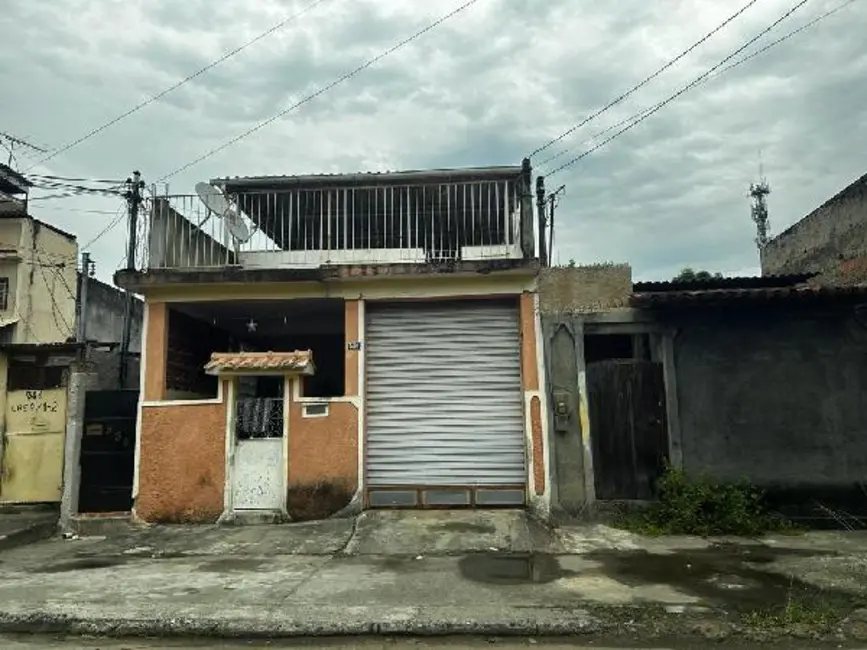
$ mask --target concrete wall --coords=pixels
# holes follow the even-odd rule
[[[118,343],[122,340],[126,295],[122,290],[102,282],[94,278],[88,278],[87,299],[84,317],[87,323],[86,335],[89,340]],[[143,303],[141,299],[134,297],[132,314],[130,346],[130,352],[138,354],[141,350],[143,311]]]
[[[112,349],[98,348],[89,350],[88,359],[91,365],[91,369],[99,379],[93,390],[109,390],[118,388],[120,361],[120,346],[123,336],[123,322],[126,298],[124,291],[93,278],[88,278],[87,299],[84,316],[87,324],[86,335],[88,340],[115,345]],[[139,385],[140,354],[142,345],[143,310],[143,301],[135,297],[133,303],[130,342],[130,355],[127,359],[126,388],[137,389]],[[80,294],[81,273],[78,277]]]
[[[847,284],[867,281],[867,174],[778,236],[769,243],[763,254],[762,267],[763,274],[793,274],[809,272],[821,274],[820,281]]]
[[[601,311],[627,306],[632,290],[631,267],[627,264],[601,264],[597,265],[547,268],[540,271],[539,280],[540,311],[544,314],[573,313]]]
[[[683,461],[684,469],[726,480],[746,479],[765,488],[798,491],[813,496],[850,490],[867,477],[867,369],[867,327],[851,305],[824,308],[808,307],[749,308],[731,305],[722,309],[666,317],[679,328],[674,348]]]
[[[157,199],[154,203],[153,213],[149,216],[148,253],[147,268],[155,269],[164,268],[187,268],[224,266],[233,262],[234,255],[224,246],[169,205],[165,199]],[[210,217],[216,222],[209,225],[213,228],[222,228],[222,223],[215,217]]]
[[[6,250],[9,257],[0,273],[9,278],[9,308],[1,315],[5,317],[19,316],[20,320],[14,327],[11,343],[44,343],[63,342],[75,335],[76,271],[78,248],[74,238],[29,217],[3,220],[0,232],[0,248]]]

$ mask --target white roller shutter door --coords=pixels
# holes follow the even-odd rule
[[[522,486],[526,483],[518,314],[517,305],[486,301],[458,301],[449,303],[406,303],[398,305],[368,304],[366,333],[367,481],[371,487],[402,486]]]

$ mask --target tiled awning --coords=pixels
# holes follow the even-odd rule
[[[315,369],[312,358],[312,351],[277,352],[214,352],[208,362],[204,367],[206,373],[211,375],[228,374],[299,374],[312,375]]]

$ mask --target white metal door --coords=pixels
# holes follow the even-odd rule
[[[280,510],[284,507],[285,465],[283,455],[282,398],[274,399],[248,398],[238,400],[236,405],[237,435],[232,479],[233,485],[233,509],[238,510]]]
[[[371,488],[390,486],[523,486],[526,481],[520,365],[520,346],[517,304],[486,301],[459,301],[448,303],[407,303],[399,305],[368,305],[368,321],[365,335],[367,374],[367,480]]]
[[[283,466],[282,455],[283,446],[282,439],[246,439],[237,443],[235,460],[233,504],[235,510],[280,510],[283,506],[283,483],[282,478]]]

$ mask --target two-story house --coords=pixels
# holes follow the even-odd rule
[[[136,516],[149,521],[206,521],[253,513],[295,518],[323,516],[345,508],[529,506],[544,511],[548,505],[547,431],[536,286],[537,273],[530,164],[516,166],[356,174],[222,178],[197,186],[198,196],[154,196],[147,201],[145,254],[135,268],[117,272],[114,282],[145,297],[142,380],[134,496]]]
[[[0,503],[59,502],[61,493],[64,437],[66,424],[66,391],[67,369],[75,354],[75,322],[77,242],[74,236],[28,215],[27,193],[32,184],[8,166],[0,165],[0,460]]]

